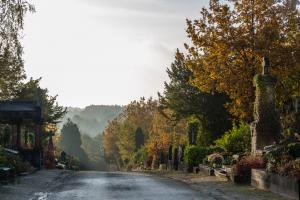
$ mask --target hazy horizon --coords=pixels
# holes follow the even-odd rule
[[[186,26],[185,22],[186,18],[195,18],[207,1],[189,0],[185,1],[173,0],[130,0],[125,2],[121,0],[112,1],[106,0],[45,0],[41,1],[33,0],[37,12],[26,17],[23,43],[24,49],[25,70],[28,76],[36,78],[42,77],[42,86],[47,87],[52,95],[59,95],[58,102],[65,106],[83,108],[89,105],[124,105],[141,97],[156,97],[158,91],[162,91],[164,86],[163,82],[168,80],[166,70],[174,59],[174,53],[177,48],[183,49],[183,43],[188,41],[185,31]]]

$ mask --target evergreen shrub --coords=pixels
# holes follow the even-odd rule
[[[189,168],[195,167],[196,166],[203,162],[204,158],[209,154],[210,154],[210,152],[209,148],[197,146],[195,145],[190,145],[188,146],[187,146],[184,152],[184,161],[186,165],[188,165]]]
[[[215,141],[216,147],[219,147],[226,150],[227,153],[231,155],[239,153],[246,152],[250,151],[251,147],[251,134],[250,127],[249,125],[245,123],[241,123],[238,127],[236,124],[233,124],[233,128],[229,131],[224,134],[221,138]]]
[[[289,145],[288,143],[287,149],[288,155],[292,156],[295,160],[296,158],[300,157],[300,143],[290,143]]]

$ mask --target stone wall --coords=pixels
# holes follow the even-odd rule
[[[277,194],[293,199],[298,200],[300,199],[299,190],[299,181],[291,177],[286,177],[275,174],[270,174],[268,173],[264,170],[252,169],[251,181],[251,185],[257,188],[264,190],[270,191]]]

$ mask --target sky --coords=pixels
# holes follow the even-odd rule
[[[141,97],[156,97],[158,91],[163,92],[164,82],[168,80],[166,69],[173,61],[176,48],[183,49],[183,44],[189,41],[185,34],[186,18],[193,19],[197,17],[202,7],[207,5],[209,0],[73,0],[32,0],[37,12],[26,16],[23,41],[24,51],[25,69],[28,77],[38,78],[42,77],[41,86],[49,89],[51,95],[58,95],[58,101],[62,106],[83,107],[93,104],[98,105],[102,104],[109,105],[125,105]]]

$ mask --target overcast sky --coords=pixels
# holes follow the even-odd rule
[[[84,107],[91,104],[120,104],[124,105],[143,96],[148,97],[152,96],[156,97],[158,91],[163,91],[163,83],[167,78],[166,69],[174,59],[174,53],[177,47],[182,49],[183,43],[188,41],[185,32],[185,18],[193,19],[198,15],[202,7],[207,4],[208,0],[33,0],[37,11],[26,18],[24,34],[25,68],[28,77],[42,77],[42,86],[47,87],[52,95],[59,94],[59,104],[66,106]]]

